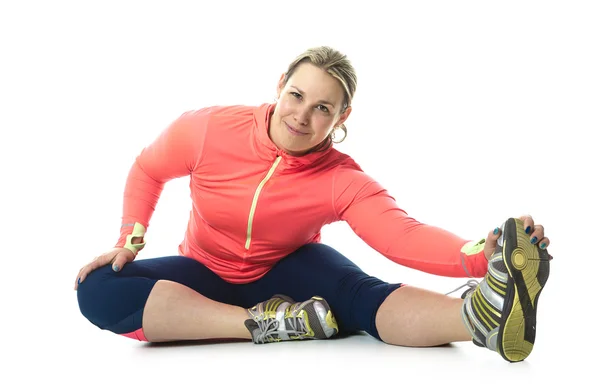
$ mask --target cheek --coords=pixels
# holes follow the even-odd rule
[[[288,99],[286,98],[282,98],[279,102],[278,107],[280,116],[286,116],[290,114],[292,110],[292,105]]]
[[[320,137],[324,137],[328,135],[330,130],[332,129],[333,121],[330,117],[321,116],[315,115],[313,119],[313,127]]]

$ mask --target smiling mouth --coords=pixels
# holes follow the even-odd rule
[[[286,123],[284,121],[284,123],[288,130],[289,131],[293,134],[298,135],[306,135],[309,133],[302,132],[295,129]]]

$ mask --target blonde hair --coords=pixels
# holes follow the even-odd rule
[[[341,112],[345,112],[351,103],[357,88],[357,76],[355,70],[346,55],[328,46],[312,47],[298,56],[290,63],[284,77],[284,85],[288,81],[300,64],[305,63],[309,63],[325,71],[339,81],[344,91],[344,99]],[[331,146],[333,142],[338,143],[342,142],[347,136],[347,130],[346,125],[342,124],[336,128],[318,148],[327,148]],[[344,133],[344,137],[339,141],[334,141],[334,134],[337,129],[341,129]]]

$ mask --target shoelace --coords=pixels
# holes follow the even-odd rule
[[[475,289],[479,284],[478,280],[471,279],[466,282],[466,283],[447,293],[444,295],[449,295],[459,290],[464,287],[469,287],[461,296],[464,300],[464,298],[468,292],[475,290]]]
[[[270,318],[258,320],[256,322],[259,328],[260,332],[256,338],[256,340],[262,343],[275,341],[276,339],[274,336],[280,333],[285,333],[289,335],[302,335],[308,332],[303,318],[295,315],[293,317],[288,319],[292,329],[281,331],[278,330],[280,322],[274,318]]]
[[[257,341],[261,343],[270,342],[274,341],[273,335],[277,334],[277,330],[279,325],[279,323],[276,319],[272,318],[267,318],[265,319],[255,320],[259,328],[260,332],[256,338]]]
[[[298,316],[296,311],[294,311],[291,318],[288,318],[290,326],[293,329],[289,331],[285,331],[289,334],[294,334],[299,336],[308,333],[308,330],[305,323],[304,318]]]

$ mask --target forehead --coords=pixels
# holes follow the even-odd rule
[[[309,63],[301,63],[296,69],[288,81],[286,87],[295,87],[303,91],[305,97],[309,98],[322,99],[328,100],[335,104],[340,104],[343,99],[343,89],[338,80],[323,70]]]

